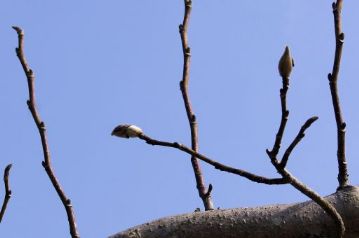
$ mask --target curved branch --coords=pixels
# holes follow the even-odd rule
[[[192,7],[192,0],[184,0],[185,8],[185,15],[184,13],[183,23],[179,26],[179,30],[181,38],[183,53],[183,60],[184,58],[182,81],[180,82],[180,86],[189,124],[190,125],[192,150],[198,152],[198,127],[196,119],[192,107],[188,91],[189,78],[190,62],[191,53],[190,52],[190,48],[188,45],[188,39],[187,32],[189,20],[190,15]],[[211,197],[211,193],[206,187],[204,181],[203,175],[201,171],[200,165],[196,157],[192,156],[191,161],[195,176],[198,191],[199,195],[203,202],[205,210],[214,210],[213,203]]]
[[[336,225],[339,229],[337,229],[337,234],[339,238],[340,238],[344,237],[345,231],[345,227],[344,222],[341,216],[333,205],[323,198],[313,190],[312,190],[304,184],[302,183],[296,178],[287,171],[283,169],[279,172],[281,173],[283,177],[287,178],[291,181],[290,184],[298,190],[310,198],[322,208],[334,221]]]
[[[175,148],[182,151],[194,156],[204,162],[211,165],[217,169],[223,171],[241,176],[258,183],[262,183],[270,185],[277,184],[286,184],[290,182],[285,179],[281,178],[268,178],[256,175],[252,173],[248,172],[244,170],[238,169],[222,164],[207,157],[183,145],[176,142],[170,142],[155,140],[144,134],[138,135],[138,137],[143,140],[147,143],[151,145],[155,145]]]
[[[340,238],[344,237],[345,231],[345,227],[343,219],[333,206],[327,201],[322,198],[321,196],[301,182],[291,174],[285,169],[289,156],[291,152],[304,136],[305,130],[310,127],[311,124],[319,118],[316,117],[309,118],[301,128],[298,134],[286,151],[280,164],[275,157],[271,157],[274,155],[267,149],[267,153],[271,160],[273,165],[277,169],[278,173],[282,175],[282,178],[287,180],[295,188],[310,198],[320,206],[323,210],[327,212],[330,217],[334,220],[339,229],[337,229],[338,237]]]
[[[337,128],[337,148],[338,170],[339,168],[338,179],[339,185],[338,190],[348,185],[348,175],[346,158],[345,153],[345,132],[346,124],[344,121],[340,105],[340,103],[337,84],[340,65],[343,45],[344,41],[344,33],[342,32],[341,19],[341,12],[342,8],[343,0],[337,0],[337,2],[332,4],[334,18],[335,36],[336,47],[335,48],[335,54],[332,72],[328,76],[331,94]]]
[[[306,121],[305,123],[301,128],[299,132],[293,141],[290,145],[286,150],[280,163],[281,168],[285,168],[288,161],[289,157],[291,153],[295,147],[301,140],[305,135],[305,130],[309,128],[311,125],[313,123],[319,118],[315,116]]]
[[[0,223],[1,223],[7,207],[7,205],[11,197],[12,193],[11,189],[10,191],[9,180],[9,173],[12,166],[12,164],[8,164],[10,165],[7,165],[4,171],[4,175],[3,177],[5,189],[5,193],[3,202],[2,207],[0,213]]]
[[[336,230],[336,225],[332,220],[313,200],[294,204],[272,205],[250,208],[239,208],[218,210],[207,212],[196,212],[163,218],[130,228],[126,230],[110,236],[110,238],[131,238],[135,237],[148,238],[166,238],[170,237],[195,238],[254,238],[266,238],[270,237],[281,238],[292,238],[317,237],[338,238]],[[358,207],[359,197],[359,187],[348,187],[324,198],[324,199],[335,207],[344,217],[348,224],[346,235],[349,237],[358,237],[357,221],[359,220],[359,210],[354,208]]]
[[[17,32],[18,36],[18,46],[16,50],[17,55],[25,73],[28,82],[29,98],[27,102],[28,107],[31,113],[38,130],[41,140],[43,150],[44,160],[42,164],[51,182],[63,204],[67,214],[70,229],[70,233],[73,238],[80,238],[79,234],[77,230],[74,212],[72,206],[71,201],[66,195],[54,173],[53,169],[51,165],[51,161],[46,131],[45,123],[41,119],[39,114],[37,110],[35,94],[35,87],[34,83],[35,77],[33,72],[31,68],[29,67],[25,57],[23,49],[24,42],[23,40],[24,34],[22,29],[14,25],[13,29]]]

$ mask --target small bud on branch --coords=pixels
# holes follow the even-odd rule
[[[120,125],[114,128],[111,134],[113,136],[115,136],[123,138],[137,137],[143,133],[142,129],[134,125],[124,124],[122,125]]]
[[[294,65],[294,61],[292,57],[291,56],[290,51],[288,46],[287,45],[283,54],[280,59],[278,66],[278,69],[280,74],[282,78],[289,78],[290,75],[293,67]]]

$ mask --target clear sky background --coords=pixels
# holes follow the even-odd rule
[[[96,1],[80,0],[76,1],[6,0],[0,4],[0,61],[1,77],[0,84],[1,130],[0,168],[13,163],[10,179],[13,194],[3,221],[0,225],[0,237],[48,237],[57,238],[70,237],[65,211],[41,164],[43,158],[40,140],[32,118],[27,108],[27,83],[15,53],[17,37],[12,25],[21,26],[25,32],[25,53],[35,74],[39,112],[47,127],[53,164],[56,173],[66,193],[72,200],[81,237],[90,238],[104,237],[132,226],[165,216],[190,212],[203,205],[198,197],[188,155],[169,148],[152,147],[137,139],[129,140],[111,137],[110,133],[115,126],[122,123],[132,123],[141,127],[149,136],[159,139],[190,144],[190,132],[179,87],[183,61],[178,26],[182,19],[184,11],[182,0],[133,1],[115,0]],[[337,187],[336,130],[327,76],[331,70],[334,56],[334,33],[331,1],[295,0],[262,1],[256,0],[194,0],[188,40],[192,50],[190,94],[199,125],[200,152],[223,163],[269,177],[278,177],[264,150],[272,146],[280,120],[280,106],[279,91],[281,84],[277,64],[286,44],[290,46],[296,65],[292,74],[288,96],[289,120],[283,143],[283,148],[289,145],[306,119],[317,114],[320,118],[307,132],[305,138],[293,152],[287,168],[303,182],[324,196],[333,193]],[[339,84],[342,108],[347,125],[347,153],[351,184],[358,184],[359,148],[358,73],[359,43],[359,1],[344,2],[343,17],[343,29],[346,35]],[[268,204],[301,202],[308,199],[288,185],[272,186],[257,184],[240,177],[218,171],[202,163],[206,183],[213,183],[213,199],[216,207],[226,208],[256,206]],[[0,183],[0,196],[2,200],[3,188]]]

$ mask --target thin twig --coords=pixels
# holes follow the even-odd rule
[[[34,83],[35,77],[33,72],[28,65],[24,53],[23,48],[24,42],[23,40],[24,34],[22,29],[18,27],[14,26],[13,29],[17,32],[18,36],[18,47],[16,48],[16,52],[27,78],[29,94],[29,99],[27,102],[28,107],[31,113],[40,135],[43,150],[44,160],[42,164],[51,182],[63,204],[67,214],[69,224],[70,232],[72,238],[80,238],[79,234],[77,230],[74,212],[72,207],[71,200],[66,197],[64,191],[61,187],[59,182],[54,173],[51,165],[51,161],[46,131],[45,123],[41,119],[37,109],[35,95],[35,87]]]
[[[289,182],[285,179],[281,178],[268,178],[256,175],[246,171],[239,169],[234,168],[220,163],[209,158],[183,145],[176,142],[170,142],[155,140],[144,134],[137,136],[143,140],[147,143],[151,145],[155,145],[175,148],[182,151],[194,156],[204,162],[211,165],[217,169],[223,171],[238,175],[246,178],[250,180],[258,183],[262,183],[270,185],[277,184],[286,184]]]
[[[283,158],[279,164],[277,159],[271,151],[267,150],[267,153],[270,158],[272,163],[277,170],[279,174],[281,174],[283,179],[287,181],[295,188],[310,198],[320,206],[323,210],[327,212],[329,216],[333,218],[335,223],[339,226],[338,233],[338,237],[341,238],[343,237],[345,232],[345,228],[343,220],[340,215],[336,210],[329,202],[325,200],[318,194],[302,183],[285,169],[289,156],[292,151],[305,135],[304,133],[306,129],[308,129],[312,124],[314,122],[319,118],[317,117],[309,118],[301,128],[297,136],[296,137],[287,149],[283,156]]]
[[[190,48],[188,44],[188,38],[187,33],[188,25],[192,7],[192,0],[184,0],[185,8],[183,23],[179,26],[179,30],[181,38],[183,53],[184,62],[183,65],[183,71],[182,80],[180,83],[180,87],[182,94],[187,115],[190,127],[191,135],[191,145],[193,151],[198,152],[198,128],[195,115],[194,114],[189,96],[188,89],[189,80],[190,62],[191,53],[190,52]],[[211,197],[211,190],[206,189],[203,176],[201,170],[200,165],[196,157],[192,156],[191,161],[195,176],[198,191],[199,195],[203,202],[205,210],[213,210],[214,208],[213,203]]]
[[[0,223],[1,223],[7,207],[7,205],[11,197],[12,193],[11,188],[10,190],[9,179],[9,173],[12,166],[12,164],[8,164],[10,165],[7,165],[4,171],[4,175],[3,177],[5,189],[5,193],[3,202],[0,214]]]
[[[345,153],[345,132],[346,124],[344,121],[340,105],[337,83],[341,59],[342,51],[344,40],[344,33],[342,32],[341,19],[341,12],[342,8],[343,0],[338,0],[332,4],[334,18],[335,36],[336,45],[335,50],[335,54],[332,72],[328,76],[333,105],[337,127],[337,150],[338,168],[339,170],[338,175],[339,189],[343,188],[348,185],[348,174],[346,158]]]
[[[282,82],[283,86],[280,90],[281,108],[281,120],[279,128],[277,133],[276,136],[275,142],[271,151],[270,152],[272,155],[272,157],[276,157],[278,153],[281,146],[281,143],[286,124],[288,120],[289,112],[287,109],[286,102],[286,97],[289,87],[289,79],[287,78],[282,78]]]
[[[295,138],[288,148],[286,150],[284,154],[280,163],[280,166],[284,168],[285,168],[288,161],[290,155],[292,151],[295,147],[301,140],[305,135],[305,130],[309,128],[311,125],[313,123],[319,118],[315,116],[307,120],[304,125],[303,125]]]

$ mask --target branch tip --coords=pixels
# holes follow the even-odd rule
[[[12,28],[18,33],[16,34],[23,35],[23,31],[20,27],[16,26],[12,26]]]
[[[5,193],[3,202],[0,213],[0,224],[2,220],[6,210],[7,206],[8,203],[11,197],[12,193],[11,188],[10,190],[9,180],[9,176],[10,170],[12,166],[12,164],[8,164],[5,168],[4,170],[4,174],[3,178],[5,189]]]
[[[346,123],[344,121],[341,125],[341,129],[344,130],[346,127]],[[345,161],[345,163],[346,163],[346,162]]]
[[[338,40],[344,41],[345,35],[343,32],[341,32],[338,37],[340,39]]]
[[[6,176],[6,178],[9,174],[9,172],[12,166],[12,164],[8,164],[5,169],[4,176]]]
[[[207,191],[205,194],[206,197],[209,197],[211,194],[213,188],[212,184],[209,184]]]

